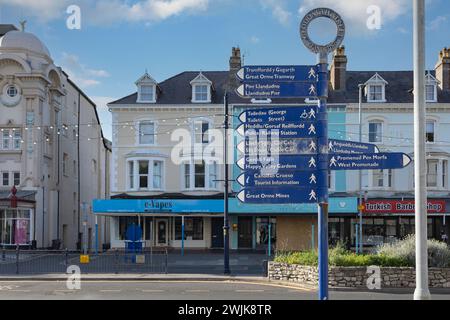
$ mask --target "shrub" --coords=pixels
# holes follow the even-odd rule
[[[377,248],[378,255],[384,256],[388,259],[397,259],[398,261],[402,261],[406,263],[410,266],[415,266],[415,235],[409,235],[402,240],[389,244],[384,244]],[[450,248],[445,243],[434,240],[428,240],[428,253],[429,267],[450,267]]]

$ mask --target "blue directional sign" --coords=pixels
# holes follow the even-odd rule
[[[329,139],[329,153],[338,154],[350,154],[373,153],[379,153],[378,147],[374,144],[365,143],[350,141],[341,140]]]
[[[252,203],[265,204],[269,203],[274,204],[299,203],[316,203],[318,200],[318,189],[309,187],[291,187],[286,187],[259,188],[246,188],[240,191],[236,196],[239,201],[246,203]]]
[[[290,138],[308,138],[317,137],[321,135],[323,131],[323,126],[322,122],[314,121],[308,121],[304,122],[292,122],[264,124],[265,123],[245,123],[240,125],[237,129],[237,133],[242,136],[249,137],[255,136],[272,137],[278,137],[279,139]]]
[[[243,123],[259,123],[263,124],[278,123],[290,122],[305,121],[312,121],[316,119],[317,107],[313,106],[301,106],[297,107],[279,107],[259,109],[249,109],[241,113],[238,118]]]
[[[403,153],[375,153],[371,154],[345,155],[333,154],[329,155],[329,170],[366,170],[397,169],[406,167],[411,163],[412,159],[407,155]]]
[[[318,182],[317,177],[313,172],[289,171],[284,171],[278,170],[273,172],[267,172],[266,174],[262,174],[261,171],[247,171],[239,176],[236,181],[243,187],[267,187],[288,186],[297,187],[312,186],[316,186]]]
[[[289,155],[269,156],[261,156],[253,158],[247,155],[237,161],[236,163],[239,168],[246,171],[249,170],[255,171],[256,170],[265,170],[268,172],[273,172],[273,170],[285,170],[312,171],[317,171],[318,160],[317,156],[313,155]]]
[[[245,66],[238,71],[237,74],[238,79],[244,82],[267,81],[304,81],[317,82],[318,66],[314,65],[315,66]]]
[[[304,138],[265,140],[248,137],[246,139],[238,144],[237,149],[243,154],[256,156],[261,155],[288,155],[311,154],[317,154],[318,152],[317,143],[315,139],[302,139]]]
[[[244,98],[297,98],[315,98],[324,95],[321,89],[319,88],[317,83],[305,82],[257,82],[253,83],[243,83],[236,91],[238,95]]]

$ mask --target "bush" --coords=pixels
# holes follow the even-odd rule
[[[305,252],[290,252],[278,253],[274,259],[275,263],[276,262],[291,264],[296,264],[308,266],[317,266],[318,264],[318,257],[316,252],[314,251],[309,251]]]
[[[410,266],[415,266],[415,235],[409,235],[402,240],[389,244],[384,244],[377,248],[377,254],[384,256],[389,259],[397,259],[406,263]],[[445,243],[434,240],[428,240],[428,253],[429,267],[442,267],[440,268],[450,267],[450,248]]]

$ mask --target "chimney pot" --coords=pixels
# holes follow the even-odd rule
[[[331,66],[330,73],[330,79],[331,85],[333,90],[338,91],[346,91],[346,79],[347,61],[348,63],[347,57],[345,54],[345,47],[341,46],[335,50]]]

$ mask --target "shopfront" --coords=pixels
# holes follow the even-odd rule
[[[317,205],[313,204],[291,204],[281,205],[247,204],[241,202],[234,198],[230,199],[231,243],[231,248],[240,250],[249,249],[268,252],[270,243],[271,250],[307,250],[317,247]],[[349,225],[351,219],[356,217],[357,213],[357,198],[353,197],[331,197],[329,204],[330,221],[336,217],[348,220]],[[330,234],[334,234],[337,241],[345,236],[345,228],[343,223],[341,232],[341,225],[331,224],[329,226]]]
[[[11,206],[11,200],[7,198],[3,199],[0,199],[0,246],[4,247],[29,246],[31,245],[33,233],[34,211],[34,201],[21,199],[18,197],[15,204]]]
[[[116,199],[114,200],[95,200],[93,206],[95,215],[109,216],[111,236],[110,242],[112,248],[125,248],[127,240],[127,232],[131,226],[138,226],[141,231],[141,241],[144,248],[164,247],[181,248],[202,249],[216,247],[223,247],[223,200],[218,199]]]
[[[390,243],[415,233],[415,207],[413,199],[370,199],[364,203],[362,232],[363,236],[362,240],[364,246],[371,247],[385,243]],[[428,211],[427,226],[428,238],[443,241],[447,241],[450,234],[450,215],[447,210],[448,199],[429,199],[427,205]],[[356,230],[355,225],[359,223],[359,219],[351,219],[351,236],[352,242],[354,245]]]

